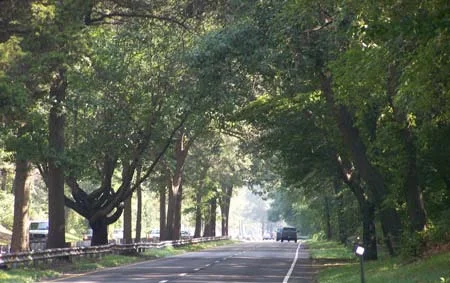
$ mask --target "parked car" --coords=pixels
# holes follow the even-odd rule
[[[272,234],[269,232],[265,232],[263,235],[263,240],[273,240]]]
[[[33,220],[35,221],[30,221],[29,230],[29,237],[30,241],[39,241],[44,240],[47,238],[48,234],[48,228],[49,224],[47,220]]]
[[[297,242],[297,231],[295,227],[283,227],[281,231],[281,235],[280,237],[282,243],[285,239],[286,240],[289,242],[292,240],[296,242]]]
[[[156,242],[159,241],[160,237],[160,229],[152,229],[151,231],[147,233],[147,239],[150,241]]]
[[[188,239],[192,238],[192,237],[189,231],[183,230],[180,232],[180,238],[183,239]]]

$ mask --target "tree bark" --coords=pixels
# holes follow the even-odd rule
[[[195,200],[196,205],[195,218],[195,225],[194,238],[199,238],[201,237],[202,219],[202,211],[201,213],[202,205],[202,194],[200,190],[198,190],[196,191]]]
[[[1,183],[0,187],[2,191],[6,191],[7,185],[7,181],[8,171],[4,168],[3,167],[0,171],[1,179]]]
[[[14,211],[13,232],[11,242],[11,252],[20,252],[29,250],[29,208],[30,192],[28,184],[27,186],[27,181],[29,173],[29,164],[28,160],[23,160],[16,154],[16,171],[13,185],[14,195]]]
[[[209,200],[209,208],[208,210],[206,224],[205,224],[203,236],[206,237],[213,237],[215,236],[216,224],[216,217],[217,203],[217,199],[218,198],[214,197]]]
[[[107,218],[105,217],[101,217],[94,222],[89,224],[91,225],[90,226],[93,231],[93,233],[91,241],[91,246],[95,246],[104,245],[108,244],[108,225]]]
[[[159,212],[160,218],[160,240],[166,240],[167,238],[167,226],[166,219],[167,221],[166,212],[166,186],[164,185],[159,188],[159,198],[160,208]]]
[[[328,241],[331,241],[333,236],[332,234],[331,221],[331,215],[330,208],[329,199],[326,195],[324,198],[325,220],[326,222],[326,237]]]
[[[140,243],[141,239],[142,221],[142,188],[140,184],[141,172],[141,167],[140,165],[137,169],[137,180],[139,185],[138,186],[136,190],[137,203],[136,220],[136,228],[135,241]]]
[[[49,228],[47,244],[47,248],[65,248],[65,220],[64,205],[65,201],[64,192],[64,171],[61,163],[65,142],[64,138],[65,122],[64,105],[67,85],[66,76],[66,69],[60,68],[54,79],[53,83],[50,89],[50,101],[52,101],[52,105],[49,116],[49,145],[51,156],[49,160],[48,173]]]
[[[166,232],[165,239],[168,240],[174,240],[172,237],[174,228],[174,224],[175,204],[175,197],[172,185],[172,181],[170,177],[169,178],[168,194],[167,215],[167,219]]]
[[[125,200],[124,204],[123,221],[123,240],[125,244],[129,244],[133,242],[132,239],[132,197],[130,196],[129,198]]]
[[[209,169],[209,166],[204,165],[201,172],[200,176],[199,185],[196,191],[195,196],[196,211],[195,214],[195,227],[194,238],[199,238],[201,237],[202,229],[202,207],[203,209],[202,199],[204,194],[205,180],[206,182],[207,173]]]
[[[221,226],[222,236],[228,236],[229,216],[229,211],[232,193],[233,191],[233,186],[231,185],[222,185],[222,193],[219,204],[221,209],[222,218],[221,222]]]
[[[193,140],[186,142],[187,139],[185,134],[181,132],[177,140],[175,147],[175,170],[173,171],[167,166],[168,171],[170,176],[169,197],[168,209],[167,218],[167,231],[169,239],[174,240],[180,239],[181,234],[181,210],[183,194],[182,181],[184,167],[190,145]]]
[[[362,219],[363,229],[363,245],[366,250],[364,254],[364,259],[369,260],[377,260],[377,248],[375,218],[375,206],[366,194],[361,182],[359,174],[353,170],[351,164],[347,161],[343,160],[341,156],[337,155],[338,174],[348,186],[357,200],[358,202]]]
[[[364,256],[364,260],[377,260],[377,246],[375,222],[375,208],[374,204],[368,201],[362,201],[360,208],[362,213],[363,225],[363,245],[365,249]]]
[[[172,239],[179,240],[181,237],[181,214],[182,200],[183,190],[183,186],[180,182],[180,184],[177,191],[176,189],[175,201],[175,205],[176,205],[174,213],[174,219],[173,232],[172,230],[173,235]]]
[[[343,138],[344,144],[349,151],[352,160],[356,168],[367,185],[373,196],[377,207],[380,211],[380,216],[387,247],[391,255],[395,254],[394,248],[400,239],[402,227],[400,219],[398,214],[394,208],[384,205],[384,201],[388,198],[388,193],[382,176],[370,162],[367,156],[366,148],[359,134],[358,130],[353,124],[353,118],[347,108],[341,105],[337,105],[334,100],[334,96],[331,85],[332,81],[331,75],[322,74],[321,82],[322,88],[322,93],[324,94],[328,104],[333,112]]]

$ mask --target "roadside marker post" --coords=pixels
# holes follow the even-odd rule
[[[360,269],[361,279],[361,283],[365,283],[364,272],[363,255],[365,250],[364,247],[361,246],[357,246],[355,251],[356,255],[360,258]]]

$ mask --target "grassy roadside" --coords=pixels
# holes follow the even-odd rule
[[[450,282],[450,252],[445,252],[414,261],[406,262],[399,257],[395,258],[383,258],[376,261],[364,262],[365,283],[402,283],[421,282],[419,283],[434,282],[446,283]],[[348,261],[349,258],[355,258],[351,251],[333,242],[316,242],[310,241],[306,244],[310,249],[312,257],[316,259],[342,259],[345,264],[337,266],[327,267],[321,270],[318,277],[318,282],[323,283],[357,283],[361,282],[360,275],[360,266],[359,261]]]
[[[143,261],[166,257],[187,252],[196,251],[235,243],[235,241],[227,240],[194,244],[177,248],[170,247],[159,249],[149,250],[142,254],[135,256],[110,255],[97,259],[82,258],[72,263],[54,263],[50,266],[43,265],[38,267],[24,267],[5,270],[0,270],[0,282],[11,283],[24,283],[35,282],[40,280],[56,278],[64,275],[81,273],[103,268],[113,267],[123,265],[135,263]]]

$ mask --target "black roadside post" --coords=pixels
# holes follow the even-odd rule
[[[361,283],[365,283],[364,272],[363,257],[364,251],[364,247],[358,245],[356,248],[355,252],[356,254],[360,259],[360,269],[361,279]]]

